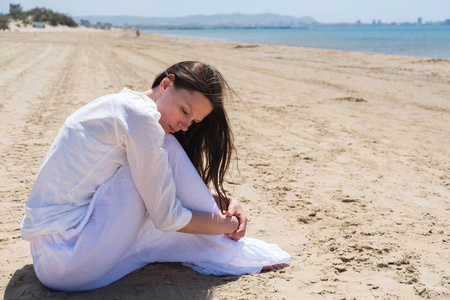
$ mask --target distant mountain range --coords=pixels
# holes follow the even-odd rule
[[[184,17],[170,18],[143,17],[131,16],[77,16],[72,18],[80,23],[80,20],[87,20],[93,25],[100,23],[110,23],[114,26],[127,26],[171,28],[256,28],[279,27],[306,27],[319,23],[311,17],[303,17],[299,18],[274,14],[254,14],[250,15],[244,14],[216,14],[214,15],[196,15]]]

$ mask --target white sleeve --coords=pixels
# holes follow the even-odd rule
[[[144,202],[150,217],[155,225],[158,229],[166,232],[179,230],[188,224],[192,217],[191,211],[183,207],[181,203],[175,196],[175,185],[172,176],[172,172],[168,160],[168,156],[167,152],[164,148],[164,131],[158,121],[160,116],[156,109],[155,103],[148,103],[142,99],[121,99],[116,107],[118,110],[116,129],[119,142],[125,144],[128,162],[130,166],[132,178],[136,187]]]

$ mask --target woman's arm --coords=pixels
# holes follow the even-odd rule
[[[210,213],[204,213],[196,212],[192,211],[192,217],[190,222],[184,227],[178,230],[178,232],[197,234],[231,234],[235,232],[238,228],[239,222],[237,218],[233,216],[226,216],[218,214]]]

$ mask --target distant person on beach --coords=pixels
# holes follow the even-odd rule
[[[212,66],[196,61],[186,61],[175,64],[158,75],[148,91],[141,93],[126,88],[119,93],[103,96],[89,103],[68,117],[49,149],[28,199],[25,216],[21,225],[22,238],[30,241],[35,272],[40,281],[49,288],[67,291],[81,291],[94,289],[110,284],[136,269],[153,262],[179,262],[203,274],[222,275],[241,275],[282,268],[291,257],[276,245],[245,237],[247,218],[238,200],[226,194],[222,184],[234,149],[232,134],[223,102],[231,90],[222,75]]]
[[[136,38],[140,37],[140,33],[139,29],[136,29]]]

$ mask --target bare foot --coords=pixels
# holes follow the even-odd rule
[[[285,266],[285,263],[280,263],[282,264],[277,264],[269,266],[264,266],[261,271],[263,272],[270,271],[275,271],[281,269]]]

